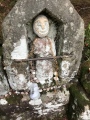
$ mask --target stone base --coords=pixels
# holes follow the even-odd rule
[[[15,99],[13,96],[12,99],[12,100],[7,99],[13,104],[1,105],[0,106],[0,120],[64,120],[66,117],[66,112],[65,108],[66,110],[65,106],[61,106],[60,109],[56,110],[58,111],[53,111],[51,110],[47,115],[47,110],[46,113],[45,115],[45,109],[43,113],[43,107],[41,112],[42,114],[41,116],[38,112],[37,113],[38,109],[36,110],[37,107],[35,105],[34,107],[29,104],[29,101],[21,102],[19,101],[21,97],[22,96],[16,96],[18,97],[14,96],[16,97],[16,103],[14,99]],[[18,98],[18,102],[17,100]],[[12,103],[13,102],[15,103]]]
[[[40,98],[36,100],[31,100],[30,99],[29,104],[33,106],[36,111],[36,113],[40,115],[41,116],[42,115],[46,115],[50,113],[58,112],[62,113],[63,109],[65,109],[64,106],[65,105],[68,103],[69,99],[69,91],[66,90],[66,87],[63,87],[63,91],[57,90],[52,92],[48,92],[45,94],[41,94]]]
[[[68,99],[65,98],[66,94],[62,94],[64,93],[59,91],[55,96],[55,93],[53,92],[49,92],[46,94],[41,95],[40,99],[34,100],[30,100],[30,99],[29,95],[23,92],[19,93],[20,92],[12,93],[14,92],[9,92],[8,96],[6,98],[0,99],[0,119],[3,120],[64,120],[64,117],[66,117],[66,104],[68,103]],[[53,96],[54,93],[54,98]]]
[[[3,114],[1,115],[0,115],[0,119],[3,120],[66,120],[66,114],[64,110],[61,114],[61,112],[54,112],[53,114],[53,112],[46,115],[38,116],[38,114],[33,113],[33,111],[32,107],[29,107],[28,104],[24,103],[22,103],[24,104],[18,107],[18,108],[14,106],[7,106],[5,109],[5,106],[3,110],[5,110],[6,114],[6,116],[4,112],[0,110],[0,114]],[[17,110],[15,113],[14,110],[17,109]],[[25,107],[26,106],[28,107]]]

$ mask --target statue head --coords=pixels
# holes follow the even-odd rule
[[[33,29],[36,35],[42,38],[43,37],[47,36],[49,32],[49,22],[46,16],[42,15],[39,15],[35,20],[33,25]]]

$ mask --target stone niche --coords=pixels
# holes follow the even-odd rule
[[[31,83],[30,78],[30,61],[27,60],[33,57],[31,53],[32,44],[34,39],[35,39],[36,35],[34,34],[32,25],[35,18],[39,15],[44,15],[48,18],[50,26],[48,37],[54,40],[56,49],[56,56],[62,56],[62,59],[57,59],[58,66],[59,70],[58,69],[59,82],[59,86],[55,85],[53,89],[54,89],[54,93],[51,89],[52,92],[49,92],[50,88],[47,90],[47,94],[42,94],[41,97],[36,103],[31,100],[30,103],[32,105],[39,105],[42,103],[47,103],[46,106],[47,110],[45,108],[43,113],[47,113],[50,109],[53,110],[62,110],[58,108],[68,103],[69,96],[69,92],[66,89],[66,84],[75,78],[75,76],[77,73],[80,64],[84,42],[84,23],[82,19],[76,11],[73,6],[69,0],[19,0],[8,15],[6,17],[3,22],[3,36],[4,40],[3,45],[3,54],[5,69],[7,74],[9,83],[12,89],[17,91],[22,90],[30,90]],[[53,100],[54,96],[57,95],[56,98],[58,99],[57,101]],[[61,93],[60,88],[61,86],[63,90]],[[40,109],[37,106],[36,109]],[[41,114],[41,111],[38,112]],[[59,88],[58,90],[55,89]],[[54,101],[52,102],[49,101]]]

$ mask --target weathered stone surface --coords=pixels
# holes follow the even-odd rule
[[[13,79],[14,79],[10,72],[13,68],[12,66],[13,60],[11,60],[11,54],[14,49],[15,49],[15,44],[17,47],[23,35],[26,41],[28,41],[28,37],[27,32],[26,25],[28,22],[32,22],[32,19],[42,12],[42,14],[47,14],[53,20],[57,23],[58,27],[56,46],[57,50],[57,55],[65,55],[69,56],[67,58],[63,58],[62,62],[59,61],[60,69],[61,69],[59,75],[62,80],[66,80],[68,81],[72,80],[77,72],[79,67],[82,54],[84,35],[84,25],[83,21],[76,11],[72,5],[69,0],[64,0],[66,1],[61,0],[56,1],[52,0],[45,0],[41,2],[40,0],[32,0],[34,1],[29,0],[23,1],[25,0],[19,0],[11,11],[5,19],[3,23],[3,30],[4,42],[3,46],[4,50],[3,55],[4,53],[4,62],[6,66],[6,69],[9,81],[14,81]],[[22,74],[23,77],[25,78],[20,86],[20,89],[24,89],[23,85],[22,84],[25,84],[25,86],[27,86],[26,83],[29,81],[29,76],[28,74],[29,70],[26,70],[26,65],[21,66],[22,67],[22,71],[21,72],[18,68],[17,71],[17,75],[15,76]],[[18,90],[19,88],[17,87],[18,81],[17,84],[14,82],[16,84],[13,88]],[[15,64],[15,69],[17,68]],[[8,66],[9,68],[11,70],[8,70]],[[28,87],[25,87],[25,89],[28,88]],[[31,39],[30,42],[33,40],[30,38]],[[17,64],[20,65],[20,63]],[[29,48],[28,51],[29,53]]]
[[[1,55],[0,58],[0,96],[3,95],[7,94],[9,91],[9,86],[6,78],[4,74],[3,73],[1,61]]]
[[[43,105],[43,107],[41,111],[42,115],[38,115],[38,110],[39,109],[35,110],[35,107],[31,106],[29,103],[30,97],[29,99],[27,98],[25,93],[24,92],[23,96],[18,92],[19,93],[15,93],[8,95],[5,99],[4,97],[4,101],[6,98],[7,104],[5,105],[0,104],[0,120],[9,120],[7,119],[12,120],[17,120],[15,119],[20,120],[18,119],[23,120],[34,120],[32,119],[37,120],[49,120],[47,119],[52,120],[56,120],[54,119],[59,120],[64,120],[65,117],[66,119],[66,113],[65,109],[62,108],[65,108],[61,106],[61,110],[63,111],[59,112],[55,112],[57,111],[52,112],[52,111],[47,114],[44,114],[43,108],[45,107]],[[23,103],[22,100],[25,96],[26,98],[26,99]],[[28,97],[28,94],[27,95]]]
[[[63,113],[58,112],[50,113],[47,115],[38,116],[38,114],[37,113],[35,114],[34,112],[38,112],[33,109],[35,108],[31,108],[33,107],[29,105],[28,102],[25,102],[21,103],[20,101],[20,105],[18,104],[12,104],[11,106],[11,104],[3,106],[4,105],[0,105],[0,119],[3,120],[9,120],[7,119],[12,120],[34,120],[32,119],[37,120],[56,120],[54,119],[58,120],[62,120],[66,119],[66,113],[63,109],[62,112]]]
[[[49,38],[54,40],[55,42],[56,54],[58,56],[62,55],[63,58],[57,60],[58,64],[58,74],[60,79],[59,82],[59,86],[58,83],[53,81],[54,85],[46,87],[42,85],[40,90],[42,90],[40,94],[41,95],[39,99],[31,100],[30,100],[29,104],[33,106],[35,110],[34,112],[35,114],[44,115],[48,114],[54,112],[58,113],[59,111],[60,115],[64,109],[65,111],[65,106],[68,102],[69,98],[69,92],[68,92],[66,87],[66,83],[73,79],[78,70],[80,64],[80,60],[81,60],[84,41],[84,25],[83,21],[72,5],[69,0],[42,0],[44,1],[38,0],[19,0],[9,14],[8,14],[3,23],[3,38],[4,36],[3,49],[4,62],[6,70],[6,71],[11,88],[15,90],[25,90],[30,89],[32,82],[30,81],[31,79],[31,75],[32,67],[35,67],[35,62],[34,65],[31,62],[25,61],[22,62],[23,59],[27,59],[35,56],[35,54],[33,55],[32,43],[36,36],[33,31],[32,25],[35,18],[40,14],[44,15],[49,19],[50,25],[50,29],[48,34]],[[41,96],[44,95],[44,98]],[[59,89],[62,88],[62,90]],[[14,61],[17,60],[19,61]],[[43,108],[43,113],[42,111]]]
[[[9,91],[9,86],[7,82],[7,80],[5,76],[3,77],[4,76],[0,76],[0,97],[2,95],[6,95]]]

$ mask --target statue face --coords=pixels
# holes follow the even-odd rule
[[[39,18],[38,16],[34,22],[33,27],[35,34],[39,36],[39,37],[43,37],[47,36],[47,35],[49,31],[49,22],[47,18],[45,17],[47,16],[39,16]]]

